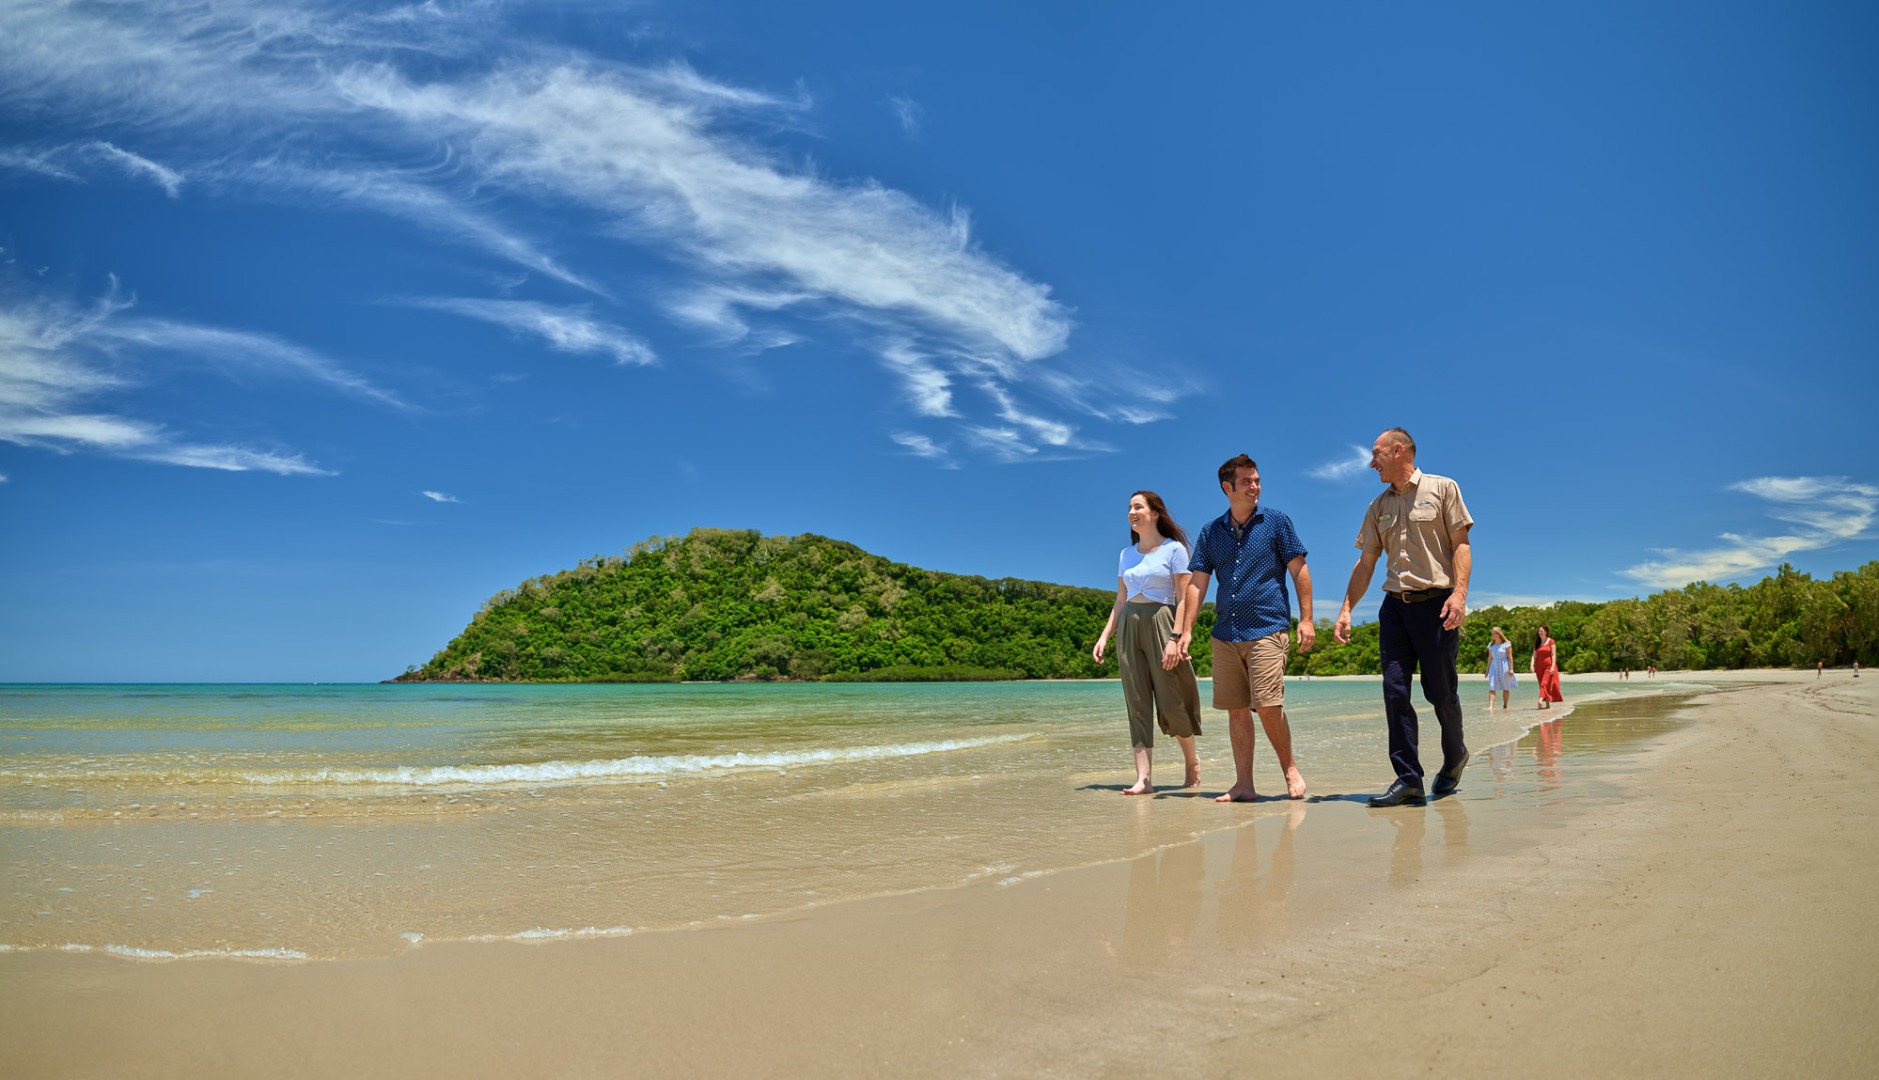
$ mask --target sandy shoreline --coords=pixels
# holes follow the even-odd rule
[[[801,1076],[878,1072],[1081,1075],[1176,1067],[1213,1077],[1260,1068],[1475,1075],[1864,1075],[1879,1048],[1869,1017],[1879,993],[1879,951],[1869,925],[1879,853],[1871,766],[1879,746],[1879,680],[1780,672],[1703,673],[1723,690],[1689,700],[1675,725],[1642,702],[1591,708],[1495,759],[1479,752],[1460,796],[1423,809],[1367,810],[1352,793],[1317,791],[1309,804],[1262,803],[1253,823],[1128,861],[1062,872],[1009,887],[979,886],[832,906],[795,919],[547,946],[448,943],[385,959],[297,964],[221,960],[143,963],[96,955],[0,954],[0,1070],[9,1076],[382,1075],[636,1075],[671,1069]],[[1156,805],[1117,807],[1118,828]]]

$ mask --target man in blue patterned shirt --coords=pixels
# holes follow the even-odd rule
[[[1289,572],[1299,594],[1299,650],[1308,652],[1314,644],[1311,585],[1305,551],[1287,514],[1259,505],[1260,477],[1256,463],[1244,453],[1224,462],[1217,475],[1229,503],[1228,512],[1201,528],[1190,556],[1189,596],[1178,645],[1185,653],[1191,641],[1192,624],[1212,578],[1219,577],[1215,622],[1210,641],[1213,664],[1213,708],[1227,710],[1237,780],[1216,802],[1252,801],[1256,797],[1252,774],[1255,744],[1252,716],[1256,710],[1283,772],[1290,798],[1302,798],[1308,789],[1294,762],[1288,719],[1284,710],[1284,668],[1289,647],[1290,603],[1284,579]]]

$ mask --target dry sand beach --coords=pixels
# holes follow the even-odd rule
[[[1136,857],[1000,885],[989,883],[846,903],[736,925],[551,944],[445,943],[390,957],[291,963],[211,959],[154,963],[56,952],[0,953],[0,1072],[10,1077],[142,1076],[743,1075],[1118,1075],[1152,1069],[1221,1076],[1276,1069],[1290,1075],[1870,1076],[1878,1057],[1879,951],[1872,926],[1878,871],[1879,678],[1755,671],[1701,675],[1719,690],[1676,700],[1630,700],[1590,706],[1494,751],[1478,749],[1460,794],[1423,808],[1366,809],[1359,792],[1316,783],[1309,801],[1258,803],[1245,823]],[[1115,803],[1119,828],[1166,810],[1179,796]]]

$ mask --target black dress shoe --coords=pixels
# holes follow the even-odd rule
[[[1368,799],[1368,805],[1372,807],[1392,807],[1405,804],[1414,805],[1424,805],[1426,800],[1423,788],[1399,778],[1391,784],[1386,793]]]
[[[1451,766],[1445,765],[1431,785],[1431,793],[1438,796],[1451,794],[1458,788],[1461,775],[1471,757],[1465,752],[1460,761]]]

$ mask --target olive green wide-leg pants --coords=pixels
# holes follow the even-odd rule
[[[1167,643],[1175,637],[1175,606],[1137,601],[1126,604],[1120,629],[1118,658],[1133,747],[1153,747],[1155,719],[1164,733],[1180,738],[1201,734],[1200,703],[1197,681],[1191,660],[1184,658],[1174,670],[1163,669],[1161,662]]]

